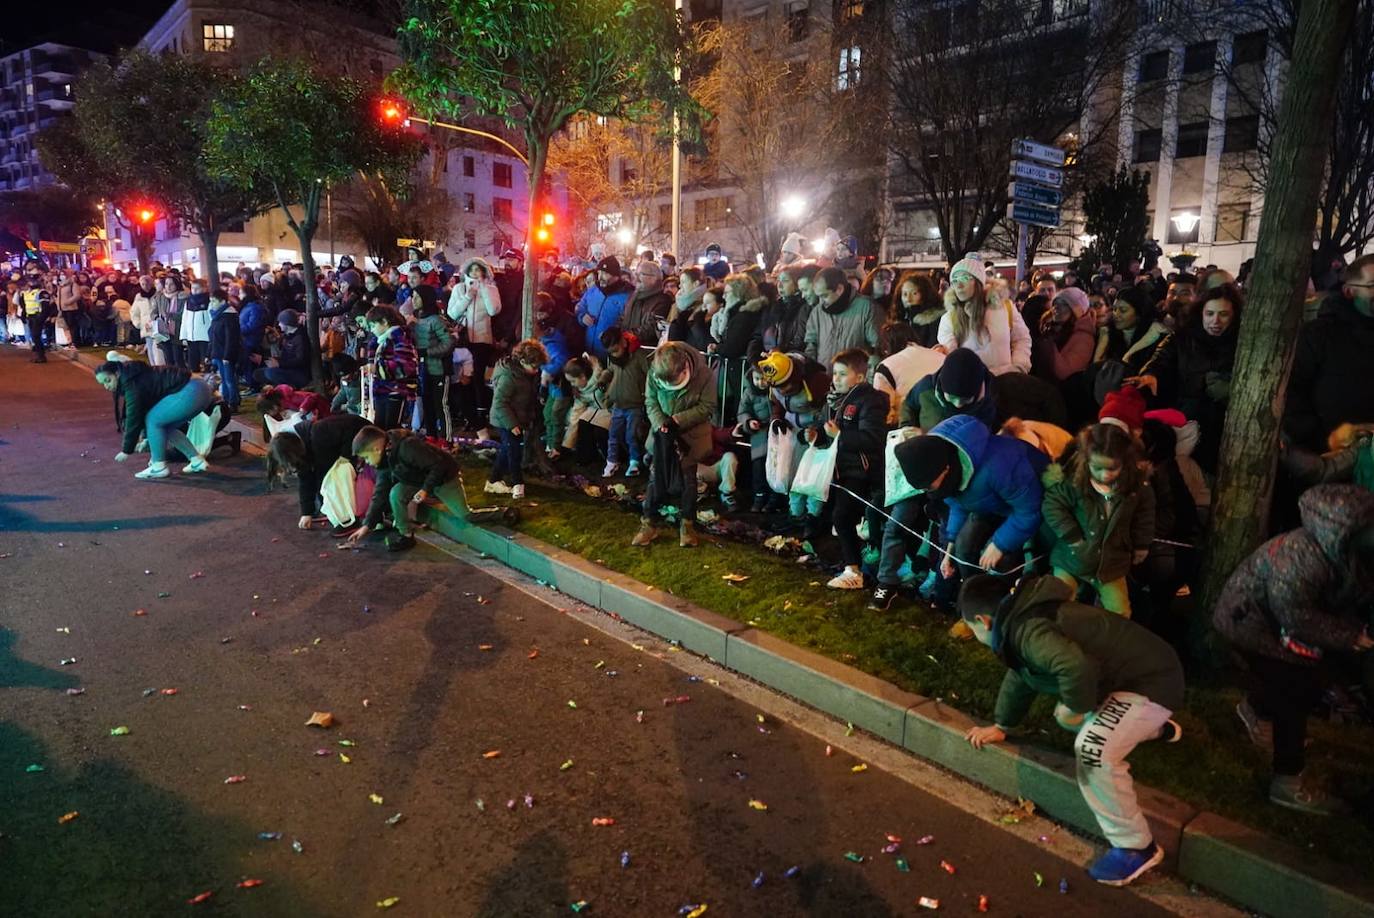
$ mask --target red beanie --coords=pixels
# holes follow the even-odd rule
[[[1129,434],[1138,431],[1143,427],[1146,406],[1145,399],[1136,387],[1125,387],[1107,394],[1098,416],[1099,423],[1114,423],[1126,429]]]

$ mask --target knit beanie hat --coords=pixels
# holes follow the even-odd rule
[[[759,374],[765,385],[770,387],[785,384],[791,376],[793,369],[793,360],[786,354],[778,350],[767,355],[758,362],[757,367]]]
[[[1140,430],[1143,424],[1146,407],[1145,399],[1138,389],[1133,386],[1127,386],[1110,393],[1106,396],[1098,416],[1099,423],[1114,424],[1129,433]]]
[[[278,315],[278,325],[283,328],[294,327],[300,325],[300,313],[296,310],[288,308],[281,311]]]
[[[945,395],[967,400],[976,399],[979,395],[987,373],[986,366],[974,351],[961,347],[951,352],[937,372],[937,389]]]
[[[803,254],[803,242],[801,234],[797,232],[791,232],[784,240],[781,247],[781,252],[795,254],[799,255]]]
[[[950,271],[950,279],[953,283],[960,275],[966,275],[982,283],[986,283],[987,278],[985,266],[980,256],[976,253],[968,253],[959,261],[954,264]]]
[[[607,271],[617,278],[621,273],[621,267],[618,259],[614,256],[606,256],[597,263],[595,270],[600,271]]]
[[[1055,300],[1064,300],[1069,304],[1075,317],[1080,317],[1087,313],[1090,307],[1090,303],[1087,293],[1079,287],[1068,287],[1056,293]]]
[[[909,485],[922,491],[929,490],[932,482],[944,471],[957,465],[959,460],[956,447],[941,436],[921,435],[904,440],[895,447],[893,452]]]

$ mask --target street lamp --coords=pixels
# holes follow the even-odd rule
[[[621,244],[627,246],[631,244],[634,240],[634,234],[627,228],[622,228],[617,232],[616,237]]]
[[[803,215],[806,205],[806,200],[796,195],[791,195],[780,201],[780,213],[785,219],[792,220],[797,220]]]
[[[1199,215],[1191,212],[1182,212],[1171,217],[1171,221],[1178,232],[1182,235],[1186,235],[1190,234],[1200,221]]]

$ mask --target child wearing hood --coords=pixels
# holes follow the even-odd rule
[[[491,427],[498,432],[500,443],[485,489],[488,493],[509,494],[516,500],[523,499],[525,492],[523,476],[523,450],[526,437],[539,415],[539,381],[541,369],[549,360],[548,353],[538,340],[528,339],[518,343],[507,357],[498,362],[493,378],[493,391],[490,419]]]
[[[235,411],[239,408],[240,402],[237,373],[242,349],[240,320],[236,309],[221,288],[215,288],[209,295],[209,313],[211,318],[209,332],[209,357],[216,367],[220,378],[220,392],[222,400]]]

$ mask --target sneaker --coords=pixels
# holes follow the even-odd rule
[[[386,547],[389,552],[401,552],[415,547],[416,541],[412,535],[407,534],[405,535],[399,535],[386,541]]]
[[[767,509],[768,503],[768,494],[755,494],[751,508],[751,512],[756,513],[762,513]]]
[[[652,543],[656,538],[658,533],[651,520],[647,518],[643,518],[639,528],[632,540],[631,545],[637,547],[646,547]]]
[[[725,509],[732,511],[738,509],[739,504],[733,492],[721,492],[720,496],[720,500]]]
[[[1326,816],[1343,812],[1345,808],[1341,801],[1331,796],[1319,787],[1307,784],[1302,775],[1294,776],[1281,776],[1277,775],[1272,778],[1269,789],[1269,801],[1275,804],[1304,814]]]
[[[602,473],[602,478],[609,478],[614,476],[619,473],[620,469],[619,463],[607,461]]]
[[[483,489],[487,493],[510,495],[513,491],[512,487],[502,482],[487,481]]]
[[[170,469],[164,465],[160,468],[155,468],[151,465],[140,472],[135,473],[134,477],[145,480],[156,479],[164,479],[170,477],[171,473]]]
[[[187,462],[183,469],[183,473],[201,473],[207,471],[208,465],[204,456],[198,456]]]
[[[874,591],[866,608],[873,611],[888,611],[897,595],[897,587],[879,584]]]
[[[636,460],[631,460],[628,464],[625,471],[625,477],[637,477],[641,472],[640,463]]]
[[[1236,707],[1236,712],[1244,727],[1252,743],[1261,749],[1272,750],[1273,744],[1273,726],[1271,721],[1261,718],[1247,699],[1243,699]]]
[[[862,572],[846,569],[829,581],[826,587],[844,590],[862,590],[865,586]]]
[[[1160,734],[1157,738],[1169,744],[1177,743],[1181,740],[1183,733],[1181,726],[1174,719],[1169,719],[1161,728]]]
[[[522,484],[517,484],[511,488],[511,497],[516,500],[522,500],[525,496],[525,486]]]
[[[361,524],[355,520],[333,527],[330,531],[330,535],[335,538],[345,538]]]
[[[1111,848],[1089,868],[1088,874],[1097,882],[1111,886],[1126,886],[1146,872],[1161,863],[1164,857],[1164,852],[1160,845],[1153,843],[1142,849]]]

